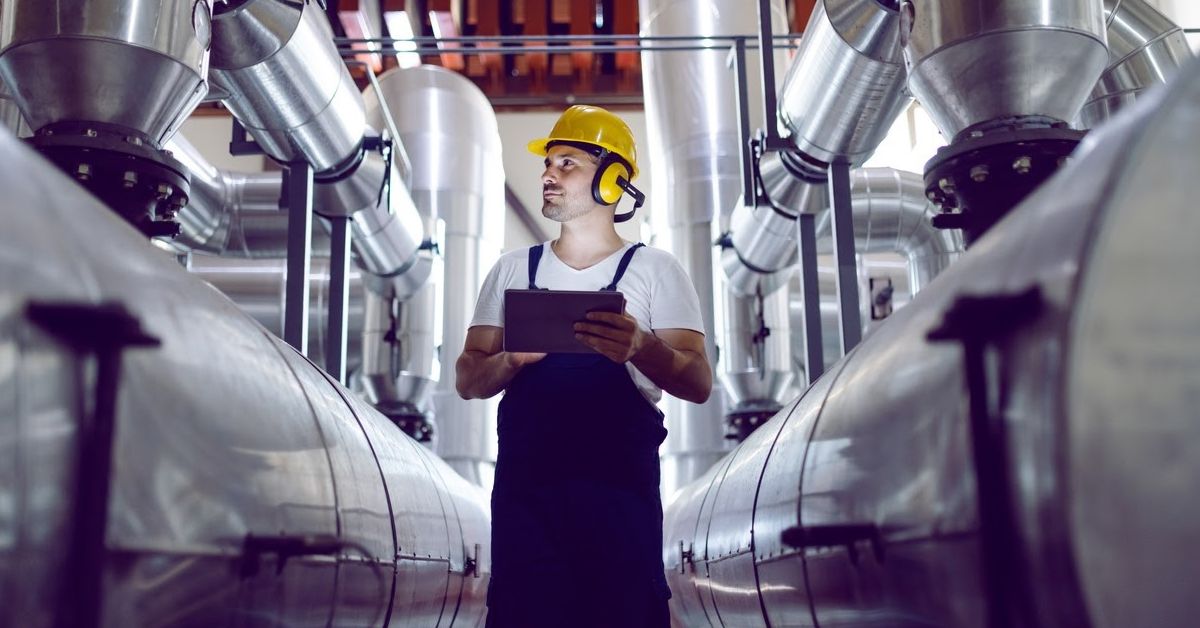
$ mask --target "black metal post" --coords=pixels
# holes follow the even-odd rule
[[[294,162],[288,165],[285,189],[285,201],[288,214],[287,274],[285,292],[284,339],[303,355],[307,355],[308,335],[309,276],[310,272],[313,189],[313,169],[307,162]]]
[[[778,121],[775,72],[773,53],[774,43],[771,21],[771,0],[759,0],[758,5],[759,31],[759,48],[764,110],[763,122],[765,135],[764,144],[765,151],[779,150],[788,147],[778,135]]]
[[[346,381],[347,330],[348,324],[348,279],[350,259],[349,255],[351,234],[348,228],[349,217],[334,217],[329,219],[331,226],[331,240],[329,302],[326,342],[326,371],[344,385]]]
[[[800,276],[803,301],[803,318],[805,345],[805,370],[809,386],[822,375],[824,370],[823,339],[820,309],[820,294],[817,270],[817,257],[815,227],[815,216],[808,213],[800,213],[797,218]]]
[[[843,354],[847,354],[860,342],[862,334],[861,313],[859,309],[859,296],[851,193],[850,164],[844,160],[838,160],[830,164],[828,172],[828,183],[831,206],[835,264],[837,269],[837,290],[840,314],[840,332]]]
[[[739,121],[739,139],[742,179],[742,194],[743,202],[748,206],[754,204],[756,200],[756,195],[753,169],[753,153],[751,145],[750,116],[748,100],[748,87],[746,71],[746,40],[739,38],[735,42],[731,51],[735,78],[735,85],[737,92],[737,113]]]

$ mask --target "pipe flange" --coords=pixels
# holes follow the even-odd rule
[[[961,229],[969,246],[1058,170],[1086,132],[1071,129],[1056,120],[1049,126],[1040,123],[1046,119],[1023,118],[973,127],[958,135],[953,143],[940,149],[926,165],[924,178],[927,198],[944,212],[932,218],[933,226],[940,229]]]
[[[175,237],[180,231],[174,216],[189,202],[190,180],[185,166],[165,150],[160,149],[147,135],[122,126],[90,122],[61,122],[42,127],[27,141],[43,155],[149,237]]]

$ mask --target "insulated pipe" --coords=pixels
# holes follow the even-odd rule
[[[801,153],[817,167],[839,158],[848,160],[853,167],[867,160],[884,137],[891,124],[910,100],[904,90],[905,73],[899,35],[899,16],[892,2],[876,0],[817,0],[798,52],[784,80],[779,101],[779,117],[792,133],[792,142]]]
[[[729,397],[730,407],[726,418],[727,437],[741,439],[781,408],[783,403],[795,392],[792,386],[794,375],[792,362],[788,290],[782,289],[763,296],[736,296],[725,293],[723,301],[723,325],[721,343],[723,350],[719,380]]]
[[[181,135],[176,135],[165,146],[186,167],[192,180],[188,203],[176,216],[180,226],[180,233],[173,242],[191,251],[240,257],[286,258],[287,214],[280,210],[281,173],[242,173],[216,168],[189,142]],[[315,249],[323,248],[314,244]]]
[[[333,43],[331,25],[315,3],[280,0],[247,0],[218,6],[213,22],[212,79],[230,95],[224,102],[270,157],[280,162],[307,161],[315,170],[314,210],[328,216],[350,216],[355,252],[364,270],[387,280],[391,290],[399,299],[410,297],[428,277],[432,260],[420,250],[425,237],[420,217],[403,184],[402,159],[385,160],[378,152],[367,150],[367,141],[378,132],[366,124],[362,98]]]
[[[650,164],[653,180],[665,183],[654,187],[650,205],[666,211],[669,232],[656,235],[685,267],[698,293],[705,328],[707,356],[718,374],[714,292],[723,288],[714,284],[713,240],[728,227],[729,214],[742,188],[736,78],[727,65],[728,48],[716,48],[703,51],[643,51],[642,61],[648,141],[642,152],[655,156]],[[702,473],[728,449],[722,428],[725,407],[721,395],[713,394],[707,403],[698,406],[667,397],[666,422],[668,437],[661,450],[664,495]],[[641,34],[645,36],[668,35],[707,36],[748,34],[758,31],[757,15],[739,0],[710,0],[699,4],[674,0],[640,0]],[[763,106],[754,104],[761,90],[756,73],[748,73],[749,110],[754,118]],[[783,1],[771,0],[772,28],[778,33],[787,20]],[[760,127],[764,121],[752,119],[752,123]]]
[[[250,259],[194,253],[188,257],[188,271],[211,285],[235,303],[240,309],[273,334],[282,338],[287,268],[286,261],[283,257]],[[325,364],[326,337],[329,302],[329,265],[327,256],[314,256],[310,266],[309,318],[311,327],[307,355],[314,363]],[[368,291],[364,285],[362,273],[352,268],[348,278],[349,288],[346,371],[351,372],[358,368],[363,359],[364,309]]]
[[[84,625],[67,617],[89,580],[102,597],[96,626],[233,625],[246,622],[286,625],[479,625],[490,572],[487,497],[376,412],[181,266],[41,157],[5,132],[0,132],[0,251],[0,361],[0,494],[5,532],[0,548],[0,626]],[[113,400],[111,474],[76,464],[81,442],[103,418],[103,399]],[[111,498],[95,520],[79,520],[79,480],[98,476],[111,487]],[[96,532],[97,561],[84,565],[70,549],[80,530]],[[120,342],[139,326],[161,344],[119,352]],[[131,314],[137,325],[110,325],[116,306]],[[118,352],[115,360],[99,359],[87,347]],[[118,364],[114,380],[94,374]],[[36,319],[34,304],[58,316]],[[115,382],[111,397],[104,394],[106,380]]]
[[[1200,371],[1200,286],[1192,277],[1200,259],[1193,240],[1200,226],[1194,200],[1200,193],[1200,155],[1193,139],[1200,133],[1200,65],[1192,64],[1177,80],[1090,135],[1068,165],[988,233],[956,263],[699,481],[684,487],[665,513],[664,555],[673,616],[681,625],[1040,626],[1045,628],[1190,625],[1200,609],[1194,586],[1195,555],[1187,549],[1200,545],[1200,504],[1180,497],[1200,482],[1200,424],[1194,418]],[[914,583],[937,596],[914,594]]]
[[[389,70],[377,79],[392,116],[392,121],[411,158],[413,166],[410,187],[413,200],[428,221],[434,216],[444,221],[444,235],[439,238],[448,280],[441,285],[441,328],[443,332],[438,350],[441,368],[433,401],[437,426],[434,450],[466,479],[490,488],[496,456],[496,400],[461,400],[455,389],[455,360],[463,348],[477,298],[486,274],[498,258],[503,245],[505,202],[501,147],[495,113],[483,92],[461,74],[425,64],[415,68]],[[373,89],[364,92],[369,122],[379,128],[385,124],[384,112]]]
[[[907,260],[910,291],[914,295],[952,263],[961,253],[963,246],[959,231],[935,229],[930,222],[933,210],[926,197],[922,178],[916,174],[889,168],[862,168],[852,171],[852,203],[854,219],[855,249],[858,254],[879,253],[897,253]],[[827,237],[832,232],[832,217],[826,210],[817,219],[818,253],[832,253],[832,244]]]
[[[1105,42],[1104,16],[1102,0],[1004,0],[982,3],[964,3],[957,0],[904,0],[901,12],[906,18],[900,28],[908,74],[908,90],[918,99],[944,137],[953,142],[965,130],[987,122],[1030,116],[1065,122],[1074,120],[1104,68],[1108,54]]]
[[[1109,63],[1079,115],[1081,129],[1095,127],[1141,96],[1144,91],[1156,85],[1166,83],[1192,55],[1183,30],[1144,0],[1104,0],[1106,17]]]

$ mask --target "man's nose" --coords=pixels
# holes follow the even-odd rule
[[[544,171],[541,178],[543,185],[552,185],[556,183],[556,175],[553,171],[553,166],[548,166]]]

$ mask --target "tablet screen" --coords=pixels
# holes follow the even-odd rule
[[[512,352],[561,353],[590,353],[594,350],[575,339],[574,323],[585,320],[587,313],[595,311],[621,313],[624,308],[624,297],[622,293],[613,291],[582,291],[514,290],[505,290],[504,350]]]

